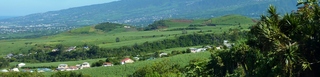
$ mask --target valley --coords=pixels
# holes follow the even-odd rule
[[[0,77],[320,77],[318,73],[320,65],[320,35],[320,6],[318,0],[276,0],[251,0],[239,1],[217,0],[185,0],[181,1],[173,0],[120,0],[112,2],[85,6],[33,14],[29,15],[4,19],[0,19]]]

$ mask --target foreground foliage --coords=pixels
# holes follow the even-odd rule
[[[168,60],[164,60],[159,62],[154,62],[153,64],[143,67],[139,69],[130,76],[128,77],[163,77],[161,76],[168,77],[178,77],[182,75],[181,68],[180,70],[180,65],[179,65],[175,63],[169,62]]]
[[[282,17],[279,16],[274,6],[270,6],[268,10],[268,15],[262,16],[260,22],[253,26],[249,32],[248,38],[239,40],[231,49],[217,50],[212,50],[212,55],[210,61],[200,60],[194,60],[190,61],[189,65],[185,67],[184,73],[188,77],[231,77],[237,77],[241,76],[250,77],[319,77],[320,75],[316,72],[320,70],[320,57],[318,57],[320,54],[319,50],[320,40],[320,25],[320,8],[317,0],[299,0],[297,5],[304,5],[296,12],[290,14],[286,14]]]

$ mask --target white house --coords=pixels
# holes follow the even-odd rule
[[[60,49],[52,49],[52,52],[55,52],[59,50]]]
[[[80,69],[76,66],[70,66],[70,67],[65,70],[67,71],[71,71],[78,70]]]
[[[141,58],[138,57],[132,57],[137,61]]]
[[[104,64],[103,62],[103,66],[106,66],[104,67],[109,66],[113,66],[113,64],[109,62],[105,62]]]
[[[212,47],[208,45],[206,46],[204,47],[206,48],[212,48]]]
[[[0,71],[2,72],[10,72],[8,70],[4,69],[2,70]]]
[[[206,48],[200,48],[197,50],[200,50],[200,53],[202,51],[206,51],[208,49]]]
[[[124,28],[132,28],[129,26],[124,26]]]
[[[81,64],[77,64],[76,67],[80,69],[84,69],[83,68]]]
[[[59,64],[57,70],[63,71],[69,68],[67,64]]]
[[[14,72],[19,72],[19,69],[18,68],[14,68],[10,70]]]
[[[162,53],[158,55],[161,56],[159,57],[166,56],[168,55],[168,53]]]
[[[70,52],[71,51],[76,50],[76,46],[72,47],[69,47],[66,51]]]
[[[218,50],[223,49],[220,47],[221,46],[215,48]]]
[[[195,53],[199,52],[206,51],[207,48],[197,48],[199,49],[195,48],[189,48],[191,52],[191,53]]]
[[[25,63],[20,63],[16,66],[20,68],[26,65]]]
[[[90,67],[90,63],[86,62],[84,62],[83,64],[82,62],[82,67],[85,68],[89,68]]]
[[[6,58],[10,58],[9,59],[14,56],[11,52],[10,54],[8,54],[7,53]]]
[[[223,44],[227,47],[229,48],[233,47],[231,46],[235,44],[233,43],[229,43],[228,40],[224,40]]]
[[[121,64],[129,63],[133,63],[134,61],[133,60],[129,58],[124,58],[126,59],[121,60]]]
[[[197,49],[198,48],[189,48],[191,52],[191,53],[195,53],[198,52]]]

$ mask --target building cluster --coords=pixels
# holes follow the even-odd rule
[[[83,64],[77,64],[74,66],[70,66],[67,64],[59,64],[56,69],[44,68],[30,69],[26,68],[28,69],[22,69],[20,68],[26,66],[26,64],[25,63],[21,63],[17,64],[16,68],[8,69],[4,69],[0,71],[1,72],[37,72],[35,71],[40,72],[46,72],[61,71],[72,71],[79,70],[87,68],[88,68],[92,67],[90,65],[90,63],[86,62],[81,63]],[[129,58],[124,58],[126,59],[122,59],[121,62],[122,65],[129,63],[134,63],[134,60],[133,60]],[[114,66],[113,63],[109,62],[104,62],[102,65],[103,67]]]
[[[227,40],[224,40],[223,43],[224,44],[216,47],[214,48],[218,50],[219,50],[223,49],[224,45],[226,48],[231,48],[234,44],[235,46],[235,43],[231,43]],[[207,46],[206,46],[202,48],[189,48],[191,51],[191,53],[195,53],[207,51],[205,50],[209,49],[213,47]]]
[[[83,62],[85,63],[74,65],[76,66],[68,66],[68,64],[59,64],[56,70],[61,71],[72,71],[86,68],[90,68],[90,63],[86,62]]]

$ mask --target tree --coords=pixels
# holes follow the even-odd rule
[[[316,77],[320,76],[315,72],[320,70],[320,58],[316,56],[320,56],[320,46],[319,48],[320,42],[320,30],[319,32],[320,26],[317,24],[320,24],[320,9],[317,0],[309,0],[300,2],[300,4],[304,4],[305,6],[298,10],[299,14],[291,13],[293,14],[285,14],[282,18],[278,15],[276,10],[274,6],[270,6],[268,10],[268,15],[262,15],[260,21],[254,26],[250,29],[248,40],[244,40],[240,41],[233,47],[229,50],[217,51],[212,54],[213,55],[206,68],[208,73],[217,76],[225,76],[229,74],[237,75],[233,73],[240,73],[233,71],[239,68],[244,69],[244,75],[249,77],[254,76],[260,77],[262,76],[273,77],[277,76],[284,77]],[[241,66],[236,66],[239,64]]]
[[[314,20],[308,18],[304,19],[305,17],[309,17],[309,12],[304,12],[303,17],[297,16],[292,15],[294,14],[286,14],[282,20],[276,12],[275,7],[271,6],[268,11],[269,12],[269,16],[263,16],[261,17],[261,21],[257,25],[252,28],[250,32],[253,36],[249,41],[248,40],[249,44],[252,48],[257,48],[263,55],[264,56],[270,58],[264,62],[269,62],[268,66],[278,67],[270,70],[269,68],[269,73],[270,72],[275,76],[297,76],[302,73],[304,73],[302,71],[306,69],[309,65],[308,57],[317,54],[310,54],[309,49],[304,49],[309,47],[311,46],[305,46],[308,45],[315,44],[320,42],[307,43],[308,39],[304,39],[309,37],[310,36],[315,36],[309,34],[313,29],[307,28],[307,26],[312,27],[315,29],[320,29],[316,27],[318,26],[311,26],[315,24],[311,22],[308,21],[312,21]],[[310,49],[313,51],[317,49],[317,47],[315,47]],[[304,51],[305,52],[299,52],[300,49]],[[304,26],[298,26],[300,25],[306,25]],[[278,71],[276,72],[271,72],[273,71]],[[305,55],[300,55],[300,54],[304,54]],[[264,71],[268,71],[268,70],[264,70]],[[304,36],[307,35],[309,36]]]
[[[116,39],[116,42],[120,42],[120,38],[118,36]]]
[[[4,58],[0,58],[0,68],[4,68],[9,66],[9,61],[8,60]]]
[[[153,21],[155,22],[149,25],[145,28],[146,32],[147,30],[151,30],[162,29],[168,27],[165,23],[165,20],[161,20],[157,21]]]
[[[161,60],[163,61],[156,62],[150,65],[148,65],[137,70],[131,75],[128,77],[164,77],[162,76],[167,77],[178,77],[182,75],[182,73],[180,69],[180,66],[177,64],[170,62],[168,61],[170,60]]]
[[[61,54],[63,52],[64,48],[65,47],[61,44],[59,44],[57,45],[56,46],[57,49],[56,54]]]
[[[186,51],[186,53],[191,53],[191,52],[190,48],[187,48]]]
[[[102,66],[105,61],[101,60],[98,61],[91,64],[91,67],[98,67]]]
[[[107,22],[105,23],[101,23],[95,26],[94,28],[97,29],[107,32],[111,31],[119,27],[122,27],[124,25],[120,24]],[[80,32],[83,33],[90,33],[88,32]]]
[[[184,28],[182,32],[182,34],[187,34],[187,30]]]
[[[205,59],[195,59],[193,60],[192,60],[188,63],[190,64],[186,66],[185,69],[184,68],[187,77],[195,77],[202,76],[206,77],[207,75],[205,72],[205,67],[207,64],[207,60]]]

